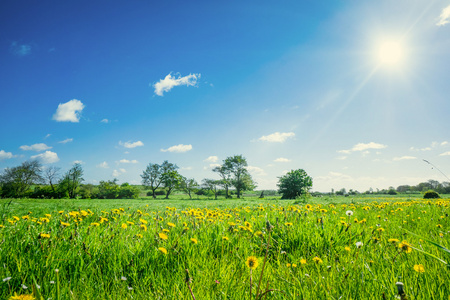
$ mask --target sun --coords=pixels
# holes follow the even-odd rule
[[[403,47],[399,42],[393,41],[387,41],[380,44],[377,54],[378,54],[378,60],[381,64],[386,65],[395,65],[400,64],[404,57],[404,51]]]

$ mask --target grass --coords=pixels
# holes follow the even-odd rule
[[[384,299],[392,299],[397,293],[396,282],[401,281],[409,299],[442,299],[450,294],[448,263],[450,254],[432,243],[449,249],[448,238],[450,222],[448,215],[449,199],[427,201],[411,197],[311,198],[307,204],[290,200],[246,198],[241,200],[184,200],[180,199],[98,200],[40,200],[14,199],[8,207],[0,229],[0,280],[0,299],[7,299],[15,294],[57,299],[193,299],[193,295],[198,299],[255,299],[263,294],[266,299]],[[251,273],[246,264],[247,258],[252,256],[258,259],[258,267]],[[353,216],[347,216],[346,211],[353,211]],[[0,204],[4,205],[8,199],[2,199]]]

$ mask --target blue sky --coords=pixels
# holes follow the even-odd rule
[[[313,178],[313,190],[324,191],[353,188],[361,191],[405,184],[414,184],[431,179],[446,181],[445,177],[422,160],[427,159],[445,173],[450,175],[450,98],[450,1],[212,1],[37,1],[5,0],[0,3],[0,127],[0,169],[15,166],[28,159],[39,158],[45,166],[58,166],[65,172],[76,162],[82,162],[86,182],[94,183],[115,178],[121,182],[140,183],[140,176],[148,163],[161,163],[164,159],[177,164],[182,175],[200,181],[204,178],[215,178],[212,168],[228,156],[242,154],[247,158],[249,169],[259,188],[274,189],[279,176],[292,169],[304,168]]]

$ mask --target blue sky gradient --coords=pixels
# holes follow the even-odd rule
[[[0,3],[0,127],[0,169],[17,165],[26,159],[39,158],[47,166],[56,165],[66,172],[76,160],[82,163],[86,182],[94,183],[115,178],[121,182],[140,183],[140,175],[148,163],[161,163],[164,159],[177,164],[182,175],[198,180],[216,177],[210,169],[230,155],[241,154],[247,158],[250,170],[260,189],[276,189],[277,177],[292,169],[303,168],[313,177],[313,190],[385,188],[402,184],[414,184],[431,179],[446,181],[445,177],[422,161],[426,159],[450,175],[449,97],[450,41],[450,1],[382,1],[370,2],[348,1],[190,1],[39,1],[5,0]],[[379,48],[391,40],[401,46],[401,55],[394,64],[387,64],[380,59]],[[157,86],[166,89],[158,93]]]

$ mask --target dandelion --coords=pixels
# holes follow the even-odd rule
[[[286,225],[284,226],[288,226],[289,227],[293,225],[293,223],[288,222],[284,224]]]
[[[288,263],[286,265],[288,268],[292,266],[290,265],[292,264]]]
[[[143,238],[143,235],[141,234],[136,234],[136,237],[141,238]]]
[[[157,249],[164,254],[167,254],[168,252],[165,248],[161,247]]]
[[[224,236],[223,235],[222,240],[228,241],[230,239],[228,237]]]
[[[126,277],[122,276],[121,279],[122,281],[126,281],[128,279]]]
[[[358,242],[354,245],[358,248],[360,248],[364,245],[363,244],[362,242]]]
[[[163,229],[163,232],[169,233],[170,231],[171,230],[165,229]]]
[[[309,204],[308,203],[305,207],[305,209],[310,210],[312,209],[312,206]]]
[[[147,226],[143,224],[141,224],[140,227],[141,230],[146,231],[147,231]]]
[[[292,264],[292,267],[295,268],[297,267],[297,264]]]
[[[12,277],[7,277],[3,279],[3,282],[6,282],[12,279]]]
[[[247,258],[246,263],[247,267],[251,269],[252,270],[256,269],[257,268],[259,263],[258,264],[258,259],[256,257],[252,256],[251,256]]]
[[[414,265],[414,270],[419,273],[424,273],[425,271],[424,266],[421,264],[417,264],[419,265]]]
[[[410,245],[407,241],[401,241],[403,242],[399,243],[398,248],[399,248],[406,253],[408,253],[412,252],[412,249]]]
[[[127,229],[127,224],[123,223],[122,222],[121,228],[126,229]]]
[[[392,243],[396,243],[400,241],[397,239],[392,238],[387,240],[389,241],[387,242]]]
[[[313,258],[313,261],[319,264],[323,263],[323,262],[320,258],[316,256],[316,257]]]
[[[158,236],[159,234],[159,238],[163,240],[167,240],[168,238],[168,236],[164,233],[159,233]]]
[[[300,262],[301,266],[302,265],[308,264],[307,263],[306,259],[301,259]]]
[[[55,284],[55,281],[50,281],[50,284]]]
[[[351,251],[351,248],[347,246],[344,248],[346,251]]]
[[[40,233],[39,236],[39,238],[50,238],[50,234]]]
[[[35,299],[32,294],[17,295],[17,293],[14,293],[14,296],[12,296],[8,299],[11,300],[35,300]]]
[[[70,224],[65,222],[61,221],[61,225],[64,227],[66,227],[70,226]]]
[[[346,215],[350,217],[351,216],[353,215],[353,211],[349,210],[347,212],[346,210]]]
[[[166,224],[171,227],[175,227],[175,224],[170,222]]]
[[[196,244],[198,243],[197,239],[193,238],[190,239],[191,243]]]
[[[100,226],[100,224],[96,222],[91,223],[91,226],[95,226],[96,227]]]
[[[148,222],[145,220],[141,218],[141,219],[138,220],[143,224],[147,224]]]
[[[25,285],[23,284],[20,286],[24,289],[28,289],[29,288]]]

